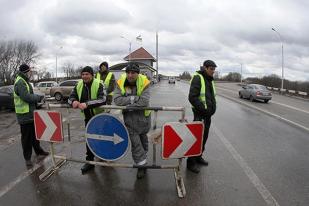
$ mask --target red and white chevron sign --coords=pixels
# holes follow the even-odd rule
[[[202,152],[202,141],[204,129],[204,123],[196,121],[198,122],[184,123],[177,122],[167,123],[163,126],[162,135],[162,159],[179,158],[193,156],[199,156]]]
[[[38,111],[34,111],[34,117],[35,131],[36,139],[39,140],[51,142],[63,142],[62,123],[62,119],[61,114],[60,112],[52,111],[36,110]]]

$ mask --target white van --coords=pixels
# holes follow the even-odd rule
[[[176,80],[175,81],[175,77],[169,77],[168,80],[169,85],[171,83],[175,84]]]
[[[58,84],[54,81],[44,81],[46,82],[41,82],[37,83],[37,87],[36,85],[37,90],[43,93],[48,96],[50,95],[50,91],[51,87],[57,86]]]

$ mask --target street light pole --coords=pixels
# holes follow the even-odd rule
[[[278,35],[281,42],[282,58],[282,71],[281,86],[281,91],[283,91],[284,81],[284,54],[283,50],[284,52],[283,45],[283,41],[281,36],[279,32],[273,28],[271,29]]]
[[[57,61],[58,51],[64,47],[61,46],[57,49],[56,54],[56,82],[58,83],[57,69],[57,65],[58,65]]]
[[[240,64],[241,68],[240,66],[241,71],[240,78],[240,82],[242,85],[242,63]]]
[[[123,36],[119,36],[122,38],[128,41],[129,43],[129,63],[131,59],[131,50],[132,42],[130,40]]]

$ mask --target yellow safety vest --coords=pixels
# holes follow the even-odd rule
[[[95,79],[94,78],[91,86],[90,97],[91,95],[91,100],[96,100],[97,98],[98,91],[101,83],[99,80]],[[77,88],[76,86],[79,102],[81,99],[81,97],[83,89],[83,84],[84,86],[83,80],[80,80],[77,85]],[[93,108],[93,111],[95,115],[100,113],[104,112],[104,109],[98,108]],[[84,113],[82,109],[82,114]]]
[[[141,96],[142,93],[146,86],[150,84],[150,82],[146,76],[145,75],[139,74],[136,82],[137,90],[137,96]],[[125,89],[124,85],[127,75],[125,72],[124,74],[122,74],[120,78],[117,82],[118,85],[121,91],[121,94],[124,95],[125,93]],[[149,110],[145,110],[144,114],[146,117],[150,115],[151,113],[151,111]]]
[[[112,72],[108,72],[108,73],[105,80],[104,81],[103,83],[103,80],[101,80],[101,76],[100,72],[97,72],[96,77],[96,79],[100,80],[103,84],[104,83],[104,85],[106,89],[109,87],[111,79],[113,74]],[[113,95],[113,92],[111,92],[107,95]]]
[[[15,112],[18,114],[24,114],[29,112],[29,103],[28,103],[23,100],[15,93],[15,89],[14,90],[14,96]],[[28,84],[22,77],[18,76],[17,77],[14,83],[14,88],[15,88],[15,84],[20,80],[21,80],[26,84],[27,90],[30,94],[30,89]]]
[[[192,78],[191,80],[191,82],[194,77],[195,76],[199,76],[200,78],[201,83],[201,87],[200,91],[199,100],[204,104],[205,108],[206,109],[207,109],[206,98],[206,90],[205,81],[202,75],[196,72]],[[216,82],[212,81],[212,86],[215,98],[215,101],[217,101],[216,98],[216,94],[215,83]]]

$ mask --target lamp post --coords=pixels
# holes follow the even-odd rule
[[[57,49],[56,54],[56,82],[58,83],[57,69],[57,61],[58,51],[64,47],[61,46]]]
[[[240,82],[242,85],[242,65],[244,64],[240,63]]]
[[[131,59],[131,50],[132,42],[130,40],[123,36],[119,36],[122,38],[128,41],[129,43],[129,63]]]
[[[272,29],[278,36],[281,42],[282,54],[282,71],[281,86],[281,91],[283,91],[284,81],[284,60],[283,45],[283,41],[281,36],[279,32],[273,28]]]

